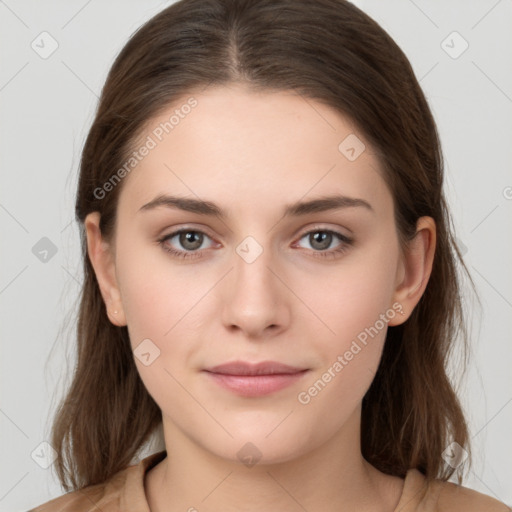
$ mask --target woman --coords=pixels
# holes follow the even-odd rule
[[[468,431],[462,409],[444,369],[448,352],[463,325],[457,263],[462,263],[454,241],[444,196],[441,148],[431,112],[404,53],[376,23],[353,5],[341,0],[181,0],[155,16],[130,39],[110,70],[82,156],[76,210],[82,233],[84,281],[78,325],[78,360],[73,382],[55,420],[52,443],[57,452],[56,468],[63,487],[70,492],[34,510],[173,511],[182,510],[356,510],[360,511],[439,510],[509,510],[493,498],[446,481],[457,469],[459,481],[469,455]],[[165,449],[130,465],[160,428]]]

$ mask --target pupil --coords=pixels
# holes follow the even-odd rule
[[[319,249],[325,249],[329,247],[332,240],[332,234],[330,233],[320,231],[312,234],[310,239],[311,247]]]
[[[202,243],[202,235],[199,233],[191,231],[191,232],[180,233],[180,242],[183,247],[191,250],[196,249],[200,247]]]

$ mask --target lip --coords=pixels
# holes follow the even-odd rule
[[[251,363],[243,361],[235,361],[205,369],[205,371],[220,374],[230,375],[249,376],[284,374],[295,374],[305,370],[305,368],[294,367],[273,361],[265,361],[257,363]]]
[[[276,392],[289,386],[301,379],[309,369],[295,367],[272,361],[265,361],[257,364],[239,361],[219,365],[203,370],[212,380],[222,387],[242,396],[249,397],[263,396]]]

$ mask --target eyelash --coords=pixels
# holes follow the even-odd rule
[[[180,251],[166,245],[165,242],[182,233],[187,233],[189,232],[198,233],[210,238],[206,233],[197,229],[183,228],[164,236],[158,240],[158,244],[167,252],[175,257],[185,259],[194,259],[202,256],[202,252],[208,249],[190,251]],[[353,242],[353,240],[345,235],[333,230],[319,228],[315,228],[302,234],[299,239],[300,240],[313,233],[319,233],[319,232],[331,234],[338,238],[343,243],[339,248],[326,251],[317,251],[313,250],[314,257],[327,258],[334,258],[346,251]]]

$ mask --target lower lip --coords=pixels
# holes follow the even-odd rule
[[[217,384],[239,395],[247,397],[254,397],[267,395],[285,388],[295,383],[301,379],[308,370],[306,370],[292,374],[253,375],[234,375],[222,374],[210,372],[206,372]]]

